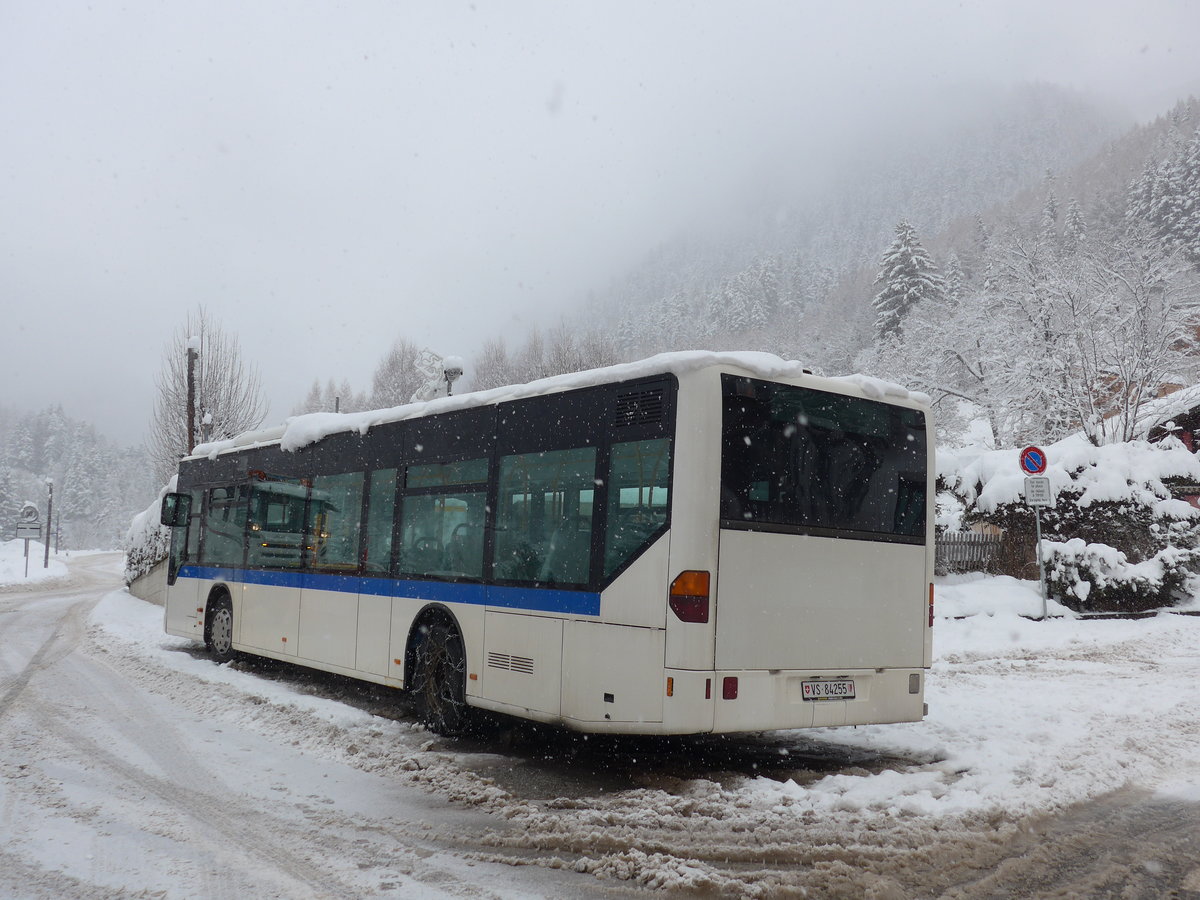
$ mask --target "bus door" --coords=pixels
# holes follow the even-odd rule
[[[190,509],[186,525],[173,527],[168,558],[167,583],[168,587],[164,604],[165,628],[169,633],[193,635],[197,640],[202,640],[202,600],[199,596],[200,584],[197,574],[202,517],[203,491],[195,490],[186,495],[190,497]]]
[[[292,656],[296,654],[299,604],[296,589],[304,550],[303,517],[307,488],[297,480],[271,479],[256,472],[248,489],[248,508],[246,526],[246,567],[241,604],[235,614],[240,622],[239,640],[252,647]]]
[[[355,668],[357,655],[360,554],[364,477],[362,472],[314,476],[312,480],[304,532],[305,571],[302,576],[298,615],[298,655],[303,658],[348,669]]]

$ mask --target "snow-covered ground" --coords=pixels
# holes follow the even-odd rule
[[[0,541],[0,591],[20,589],[22,585],[31,585],[35,583],[57,583],[65,581],[68,571],[64,558],[61,554],[51,553],[48,568],[46,564],[45,543],[32,540],[28,541],[29,557],[25,559],[25,540]]]
[[[969,574],[942,579],[937,588],[939,618],[935,630],[935,661],[926,695],[931,711],[925,723],[807,731],[802,736],[930,762],[905,772],[833,776],[804,786],[762,778],[744,785],[748,797],[786,803],[797,815],[807,810],[914,815],[949,815],[995,808],[1024,812],[1077,802],[1132,782],[1174,790],[1200,782],[1200,710],[1187,701],[1200,677],[1200,618],[1164,614],[1149,620],[1086,621],[1070,617],[1041,622],[1023,617],[1040,615],[1041,601],[1036,582]],[[119,591],[108,595],[93,613],[93,621],[148,662],[202,681],[229,684],[278,708],[299,707],[339,728],[364,721],[360,711],[296,692],[294,688],[181,652],[191,642],[162,634],[162,610]],[[1051,601],[1051,616],[1066,610]]]
[[[1003,842],[1024,834],[1031,819],[1130,788],[1168,802],[1200,802],[1200,709],[1193,701],[1200,674],[1200,617],[1165,614],[1142,620],[1026,619],[1041,612],[1036,584],[976,575],[939,581],[934,667],[928,685],[929,716],[923,723],[779,733],[729,743],[731,763],[682,777],[652,762],[601,788],[587,766],[550,774],[541,769],[542,752],[515,754],[500,741],[458,742],[434,738],[403,717],[374,715],[370,703],[344,701],[334,689],[313,688],[292,670],[262,672],[243,665],[214,665],[187,642],[162,634],[162,611],[117,589],[96,602],[77,649],[159,700],[180,720],[210,721],[213,733],[191,751],[205,764],[228,739],[247,763],[244,791],[288,799],[310,797],[345,832],[356,815],[369,824],[359,841],[381,856],[363,793],[384,792],[401,817],[424,816],[437,828],[439,803],[474,815],[470,845],[440,854],[439,882],[414,862],[367,891],[352,857],[321,864],[332,880],[380,897],[462,895],[472,883],[490,896],[564,896],[607,896],[637,888],[677,888],[739,896],[879,896],[938,895],[946,885],[966,883]],[[90,856],[100,838],[85,839],[89,819],[103,822],[96,796],[59,798],[59,806],[28,808],[14,790],[0,802],[0,831],[39,835],[10,845],[41,866],[57,851],[63,871],[87,883],[161,892],[170,897],[204,897],[183,863],[139,865],[127,852],[122,858],[135,875],[98,874]],[[63,803],[90,810],[58,844]],[[515,768],[534,773],[550,790],[522,790],[522,779],[500,775]],[[759,776],[750,751],[791,760]],[[279,754],[258,768],[241,744],[258,754]],[[350,831],[339,852],[359,853]],[[168,853],[160,837],[146,840],[158,855]],[[604,742],[631,760],[637,755],[619,743]],[[403,842],[396,852],[430,853]],[[35,760],[43,776],[63,774]]]

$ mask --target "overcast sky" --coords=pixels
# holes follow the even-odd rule
[[[1140,118],[1152,117],[1200,86],[1200,2],[1152,0],[910,2],[564,3],[347,2],[63,3],[44,0],[0,0],[0,404],[27,410],[56,402],[125,443],[142,440],[164,345],[189,309],[202,302],[260,366],[276,422],[301,400],[314,378],[349,378],[360,390],[395,336],[468,358],[492,334],[519,338],[531,323],[552,324],[661,240],[723,213],[771,166],[787,160],[793,178],[820,180],[844,141],[880,110],[920,104],[948,84],[1049,81],[1091,93]]]

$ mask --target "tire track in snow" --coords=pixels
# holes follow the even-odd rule
[[[181,815],[202,826],[207,833],[188,832],[188,842],[203,840],[217,858],[239,858],[247,876],[243,885],[229,884],[227,890],[219,890],[213,897],[243,897],[248,886],[261,891],[264,864],[271,868],[270,879],[278,883],[281,896],[296,897],[298,888],[307,891],[311,896],[337,898],[354,895],[355,887],[342,882],[281,844],[298,845],[301,835],[281,833],[281,822],[235,796],[223,796],[219,799],[168,778],[153,775],[115,755],[95,741],[54,721],[52,713],[43,718],[43,727],[76,750],[92,766],[98,766],[125,782],[128,789],[144,791],[165,805],[168,811]]]
[[[0,886],[6,885],[4,896],[7,900],[60,900],[70,897],[85,897],[89,900],[130,900],[130,894],[123,890],[104,888],[63,873],[47,869],[29,862],[25,859],[0,847]]]
[[[48,668],[69,654],[76,648],[83,633],[82,621],[85,610],[89,610],[99,601],[96,597],[79,602],[69,607],[64,615],[54,623],[50,634],[41,644],[21,671],[5,680],[0,699],[0,717],[4,716],[37,673]]]

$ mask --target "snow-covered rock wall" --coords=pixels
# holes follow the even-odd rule
[[[125,578],[127,586],[151,571],[155,565],[167,557],[170,545],[171,529],[160,524],[160,510],[163,497],[168,493],[175,490],[176,478],[172,478],[170,482],[162,488],[154,501],[133,519],[125,538],[126,563]]]

